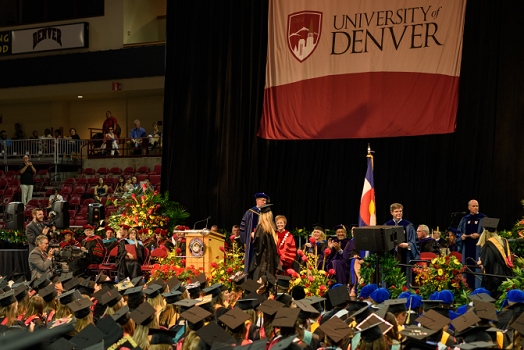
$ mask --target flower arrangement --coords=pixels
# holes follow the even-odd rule
[[[221,256],[216,256],[215,261],[211,263],[210,280],[210,284],[219,283],[224,284],[229,281],[229,277],[244,270],[244,253],[238,243],[235,241],[234,236],[230,236],[231,246],[232,247],[229,251],[224,248],[224,245],[219,248],[224,254]]]
[[[398,265],[398,263],[391,254],[382,254],[378,256],[380,269],[382,273],[382,280],[384,281],[392,299],[398,297],[403,292],[409,290],[406,286],[406,276],[403,270]],[[373,254],[364,259],[364,262],[361,266],[360,273],[361,279],[359,283],[362,288],[364,285],[371,283],[371,278],[375,272],[375,265],[377,256]]]
[[[0,241],[6,242],[8,244],[22,244],[27,243],[27,239],[25,233],[26,232],[16,230],[0,229]]]
[[[121,224],[126,224],[133,227],[140,227],[149,229],[149,235],[153,234],[153,229],[157,227],[167,227],[170,233],[176,225],[180,224],[189,217],[189,213],[179,203],[169,200],[169,196],[168,192],[162,195],[156,191],[147,191],[144,183],[143,188],[137,188],[131,192],[130,196],[123,198],[116,198],[109,202],[108,205],[113,205],[119,208],[118,212],[110,216],[109,221],[109,225],[115,229]]]
[[[440,291],[446,289],[451,291],[454,293],[456,302],[460,302],[464,295],[464,291],[468,288],[468,286],[463,276],[463,272],[465,271],[465,267],[459,262],[455,256],[448,255],[439,257],[433,259],[426,265],[414,268],[413,271],[417,285],[419,285],[420,293],[422,297],[428,299],[431,294],[436,291]]]
[[[175,276],[182,282],[190,283],[192,278],[200,275],[202,271],[192,266],[187,267],[174,265],[169,264],[163,261],[152,265],[151,276],[151,280],[160,278],[164,280],[167,280],[172,277]]]
[[[334,282],[335,269],[331,269],[328,271],[324,271],[326,257],[330,252],[328,247],[324,253],[324,260],[323,258],[321,269],[319,267],[318,254],[310,254],[304,253],[301,249],[297,250],[297,254],[304,264],[302,269],[298,272],[292,269],[289,269],[285,272],[292,277],[290,284],[291,288],[298,285],[304,287],[306,297],[315,296],[323,296]],[[310,243],[316,244],[315,239],[310,236]]]
[[[503,303],[506,298],[508,292],[512,289],[524,289],[524,269],[517,266],[513,269],[514,277],[510,278],[508,277],[506,281],[505,281],[499,286],[498,290],[502,292],[495,304],[497,307],[501,307]]]

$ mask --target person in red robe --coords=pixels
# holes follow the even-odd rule
[[[64,248],[68,246],[81,247],[81,243],[74,238],[74,234],[71,230],[67,229],[66,229],[61,232],[61,236],[62,234],[64,238],[60,243],[60,248]]]
[[[284,228],[287,224],[287,218],[283,215],[277,215],[275,218],[275,222],[277,229],[278,240],[277,245],[277,253],[280,258],[282,266],[283,272],[286,273],[287,269],[292,268],[295,261],[297,250],[295,240],[293,235],[287,230]]]

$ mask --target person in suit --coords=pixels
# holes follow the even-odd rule
[[[32,209],[32,214],[33,220],[27,225],[26,230],[26,237],[29,244],[29,251],[30,253],[34,250],[36,246],[35,242],[36,238],[40,235],[47,235],[51,229],[43,224],[44,215],[43,213],[43,209],[39,208]]]
[[[31,273],[32,280],[36,280],[46,273],[51,273],[52,257],[54,253],[55,249],[53,248],[47,251],[48,245],[48,237],[44,235],[40,235],[35,238],[36,247],[30,252],[29,257],[29,265]]]

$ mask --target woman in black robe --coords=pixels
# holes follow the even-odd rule
[[[144,253],[145,249],[141,241],[138,240],[137,235],[137,230],[133,228],[129,230],[129,238],[122,238],[118,247],[117,264],[118,280],[121,281],[127,277],[132,279],[142,275],[141,266],[144,262],[145,255]]]
[[[266,204],[260,208],[260,215],[257,227],[253,237],[253,258],[251,261],[249,268],[249,278],[257,281],[260,277],[268,275],[274,276],[278,270],[282,270],[280,259],[278,255],[276,246],[278,239],[273,221],[273,216],[271,210],[271,204]]]
[[[487,274],[492,274],[501,276],[502,277],[483,276],[481,286],[489,291],[492,297],[496,299],[500,296],[501,292],[497,288],[506,280],[505,276],[509,277],[513,276],[512,263],[508,258],[510,258],[511,254],[508,241],[506,239],[499,236],[496,231],[492,232],[485,229],[480,238],[478,244],[481,248],[479,263],[483,266],[483,272]]]

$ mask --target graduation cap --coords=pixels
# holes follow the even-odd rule
[[[289,285],[291,278],[290,276],[281,275],[277,275],[277,279],[276,283],[277,285],[286,289],[289,289]]]
[[[121,325],[123,325],[127,323],[129,321],[130,317],[129,307],[126,305],[121,308],[111,316],[115,322],[116,322]]]
[[[305,288],[303,286],[297,285],[291,289],[290,294],[295,301],[297,300],[301,300],[305,298],[306,298]]]
[[[148,288],[144,289],[143,291],[147,296],[149,298],[154,298],[160,294],[161,290],[163,290],[161,285],[155,284],[150,284]]]
[[[186,285],[186,289],[192,298],[193,297],[197,297],[201,290],[200,283],[198,282],[194,282]]]
[[[357,325],[357,328],[361,334],[361,337],[363,341],[370,343],[382,337],[384,332],[381,328],[381,325],[385,325],[386,321],[376,316],[374,317],[369,317],[365,320]],[[392,327],[389,323],[389,326],[386,326],[386,332]]]
[[[104,338],[104,333],[97,328],[97,327],[92,324],[88,324],[86,327],[72,338],[71,338],[70,342],[76,345],[77,348],[80,349],[90,348],[97,344],[101,343]]]
[[[115,282],[111,280],[111,278],[103,273],[100,273],[95,279],[95,283],[98,284],[105,284],[103,283],[115,284]]]
[[[173,304],[179,301],[181,298],[182,293],[180,291],[176,290],[173,290],[167,293],[163,293],[162,295],[164,298],[167,304]]]
[[[122,298],[122,297],[116,288],[114,288],[102,294],[101,303],[102,305],[106,305],[109,307],[114,307]]]
[[[350,300],[349,294],[346,287],[344,286],[340,286],[329,290],[327,294],[333,306],[343,306],[347,304]]]
[[[66,305],[71,309],[77,319],[82,319],[86,317],[91,313],[91,309],[90,308],[93,304],[89,299],[85,298],[81,298],[81,299],[76,300]]]
[[[123,331],[121,327],[116,323],[112,317],[105,317],[100,319],[96,326],[103,334],[104,344],[104,348],[106,349],[118,341],[123,335]]]
[[[476,301],[481,301],[491,303],[495,301],[496,300],[489,295],[490,294],[482,293],[478,293],[480,294],[469,295],[468,298],[473,301],[478,300]]]
[[[201,273],[200,274],[200,275],[193,277],[191,280],[192,283],[199,282],[201,288],[205,288],[207,283],[207,279],[205,274]]]
[[[73,277],[73,272],[67,272],[69,273],[64,273],[59,276],[58,281],[59,282],[63,284],[68,281],[72,279],[74,276]]]
[[[321,330],[335,343],[339,342],[345,337],[347,336],[352,332],[348,325],[337,317],[332,317],[326,322],[319,326],[320,330]]]
[[[515,330],[522,335],[524,335],[524,314],[521,314],[518,318],[517,317],[513,323],[512,323],[510,327]]]
[[[500,220],[501,219],[495,218],[484,217],[482,220],[481,224],[484,228],[490,232],[493,232],[497,230],[498,224]]]
[[[311,297],[310,297],[302,299],[303,301],[308,303],[312,305],[315,309],[320,312],[322,308],[322,304],[326,299],[326,298],[314,296],[313,296]]]
[[[441,301],[443,300],[422,300],[422,303],[424,312],[436,307],[441,307],[443,302]]]
[[[262,192],[257,192],[256,194],[255,192],[254,198],[256,199],[261,198],[265,198],[268,202],[270,199],[270,197],[264,193]]]
[[[143,286],[139,286],[137,287],[129,288],[125,290],[124,295],[128,295],[128,299],[139,298],[143,295]]]
[[[408,326],[403,330],[399,332],[403,336],[421,341],[428,337],[433,335],[437,333],[437,331],[436,331],[422,327],[412,326]]]
[[[468,327],[472,326],[478,322],[482,321],[481,320],[473,311],[469,311],[464,314],[454,319],[451,323],[456,331],[460,333],[467,329]]]
[[[34,280],[32,285],[33,289],[37,289],[37,290],[45,287],[52,283],[49,279],[47,275],[48,274],[43,274],[42,276],[35,280]]]
[[[155,308],[148,303],[144,302],[130,314],[130,318],[134,320],[136,324],[145,325],[146,325],[152,322],[154,318],[156,312]]]
[[[150,344],[153,345],[157,344],[174,345],[174,343],[173,338],[176,336],[177,332],[164,329],[156,329],[150,328],[148,334],[151,335],[151,339]]]
[[[304,320],[308,318],[310,319],[312,315],[316,315],[320,312],[316,309],[309,303],[302,300],[296,300],[295,303],[296,307],[300,309],[300,311],[297,317]]]
[[[62,295],[57,296],[57,300],[63,305],[66,305],[83,297],[81,295],[76,289],[72,289],[74,290],[71,290],[61,294]]]
[[[270,316],[275,314],[278,310],[284,306],[284,304],[274,300],[269,299],[260,304],[259,307],[256,309]]]
[[[367,303],[364,304],[367,304],[349,316],[351,318],[355,318],[356,322],[359,323],[363,321],[365,319],[371,314],[372,314],[372,310],[371,309]]]
[[[102,302],[102,296],[111,289],[105,285],[102,289],[94,293],[93,296],[101,305]]]
[[[62,337],[57,340],[49,345],[49,346],[45,348],[48,350],[74,350],[76,349],[76,345]]]
[[[483,319],[497,321],[498,319],[497,315],[497,311],[495,305],[489,302],[482,301],[478,300],[473,300],[473,302],[475,310],[474,310],[477,315],[478,316]]]
[[[384,305],[388,306],[388,307],[387,311],[392,313],[393,314],[398,314],[402,312],[406,312],[407,310],[406,304],[407,300],[407,298],[401,298],[397,299],[391,299],[384,301]]]
[[[229,275],[229,280],[237,284],[239,284],[243,282],[248,275],[249,274],[242,271],[239,271],[234,274],[230,276]]]
[[[203,320],[212,315],[211,313],[202,308],[198,306],[194,306],[192,307],[186,311],[183,312],[179,315],[188,321],[193,324],[195,324]]]
[[[95,283],[89,279],[85,279],[78,285],[78,289],[81,290],[82,294],[86,294],[91,295],[94,291],[95,287]]]
[[[492,342],[481,341],[477,341],[475,342],[465,343],[457,345],[454,346],[458,347],[458,348],[467,350],[474,349],[476,350],[494,348],[498,348],[498,345]]]
[[[244,322],[250,318],[250,316],[239,308],[233,308],[222,315],[217,319],[223,323],[233,331],[239,327],[244,324]]]
[[[272,350],[284,350],[289,349],[292,344],[293,344],[294,340],[297,336],[297,334],[293,334],[295,335],[292,335],[282,339],[273,345],[271,347]]]
[[[264,205],[259,208],[260,209],[260,213],[264,213],[271,212],[271,207],[274,205],[271,203],[269,203]]]
[[[71,290],[76,288],[82,281],[79,277],[74,277],[62,284],[64,290]]]
[[[145,283],[142,276],[138,276],[140,277],[137,277],[131,280],[131,283],[136,287],[144,285]]]
[[[313,225],[313,230],[318,230],[324,232],[325,232],[325,226],[319,223],[317,223]]]
[[[231,335],[218,325],[215,321],[211,321],[209,324],[195,332],[210,348],[214,343],[231,344],[235,343],[235,341],[231,336]]]
[[[198,306],[208,311],[213,312],[214,309],[212,303],[212,297],[211,295],[207,295],[198,301],[197,306]]]
[[[275,299],[276,300],[284,304],[286,308],[290,306],[292,301],[292,297],[289,294],[285,293],[278,293]]]
[[[416,319],[416,322],[419,322],[423,326],[432,330],[437,331],[443,330],[444,327],[450,323],[450,319],[444,316],[434,310],[429,310],[423,314],[423,315]]]
[[[180,312],[183,312],[191,308],[197,304],[198,304],[199,301],[193,299],[187,298],[188,299],[183,299],[179,301],[173,304],[180,307]]]
[[[167,288],[167,284],[160,278],[157,279],[152,281],[150,281],[147,283],[148,287],[150,287],[154,285],[159,285],[161,288],[161,292],[162,292]]]
[[[50,284],[44,288],[40,289],[38,293],[44,300],[44,301],[48,303],[52,301],[57,295],[58,294],[53,284]]]
[[[8,287],[8,280],[6,276],[4,276],[0,278],[0,289],[4,289],[7,285]]]
[[[9,305],[13,304],[17,301],[14,295],[14,291],[12,290],[9,291],[1,294],[0,295],[0,306],[4,307],[8,307]]]
[[[256,307],[252,304],[259,300],[255,298],[245,298],[243,299],[237,300],[237,302],[235,304],[235,308],[239,308],[241,310],[251,310],[255,308]]]
[[[216,297],[220,295],[223,291],[227,290],[227,287],[220,283],[216,283],[211,286],[207,287],[202,290],[206,295],[210,294],[213,296],[211,297]]]
[[[276,313],[272,323],[274,327],[294,327],[297,319],[300,312],[300,308],[280,308]]]
[[[166,285],[169,287],[170,291],[175,290],[178,288],[173,288],[177,286],[177,285],[181,285],[181,281],[175,276],[173,276],[166,281]]]
[[[245,282],[240,285],[241,288],[249,292],[256,292],[262,285],[259,283],[251,279],[247,279]]]

